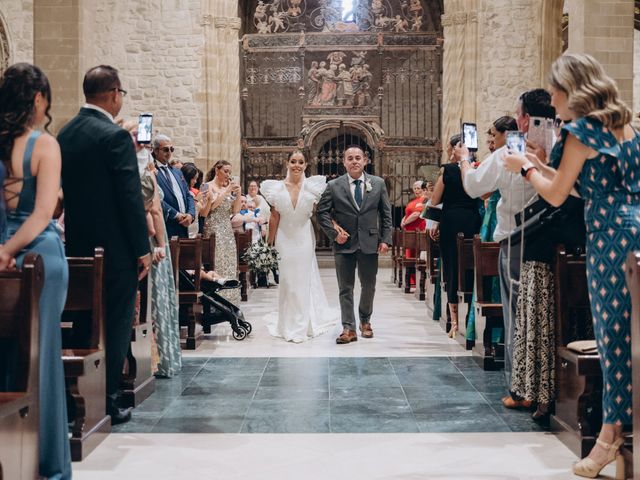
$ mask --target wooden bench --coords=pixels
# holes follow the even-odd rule
[[[404,271],[404,293],[411,293],[411,275],[416,276],[417,271],[416,267],[419,255],[418,250],[418,240],[419,232],[413,231],[402,231],[402,249],[403,247],[402,256],[401,267]],[[407,255],[407,250],[413,251],[413,256]]]
[[[72,461],[81,461],[102,442],[111,431],[111,419],[106,413],[106,366],[104,346],[105,335],[103,291],[104,252],[102,248],[95,248],[94,257],[67,257],[69,268],[69,280],[67,297],[62,318],[63,338],[63,348],[62,355],[64,366],[67,398],[74,400],[67,410],[75,414],[68,419],[72,425],[70,442]],[[73,336],[66,335],[65,331],[69,323],[73,323]]]
[[[602,414],[602,376],[598,354],[586,355],[577,353],[568,349],[566,345],[573,341],[594,338],[586,274],[586,259],[584,254],[569,254],[562,245],[556,251],[554,270],[555,280],[556,323],[556,390],[555,413],[551,417],[551,429],[558,433],[558,438],[577,455],[583,457],[587,455],[593,446],[601,426]]]
[[[401,260],[400,255],[400,250],[399,245],[401,241],[400,237],[403,232],[397,228],[392,231],[391,259],[392,265],[392,272],[391,279],[392,283],[397,284],[398,280],[398,274],[399,270],[398,263]]]
[[[151,314],[151,285],[148,274],[139,284],[139,304],[132,328],[131,340],[125,363],[121,385],[122,392],[120,401],[123,407],[136,407],[150,396],[155,390],[155,377],[152,373],[152,350],[153,320]]]
[[[44,279],[44,266],[41,258],[30,252],[25,257],[21,271],[0,272],[0,342],[6,355],[6,345],[15,347],[15,354],[5,358],[3,363],[11,364],[11,376],[13,380],[6,385],[10,375],[4,368],[0,370],[0,383],[3,387],[0,393],[0,479],[32,480],[38,478],[39,424],[38,400],[39,392],[39,342],[38,338],[39,312],[39,301]]]
[[[494,370],[504,367],[504,345],[494,345],[492,341],[492,329],[503,327],[503,315],[502,304],[492,302],[488,291],[484,288],[486,283],[492,281],[494,277],[498,276],[498,261],[500,246],[498,242],[482,242],[479,235],[475,235],[473,241],[473,252],[475,276],[476,297],[475,310],[475,328],[477,340],[472,350],[473,356],[484,370]]]
[[[170,246],[172,253],[172,258],[176,257],[176,263],[181,271],[190,270],[194,272],[193,280],[194,290],[179,289],[180,280],[177,286],[179,307],[180,311],[180,326],[186,326],[186,336],[180,340],[184,340],[183,344],[183,348],[194,351],[201,342],[203,338],[203,332],[197,330],[196,325],[201,319],[203,309],[199,299],[202,296],[200,272],[202,268],[203,258],[202,259],[203,249],[202,238],[198,237],[192,239],[173,237],[170,242]]]
[[[459,343],[464,346],[466,350],[471,350],[475,344],[475,341],[466,339],[467,328],[469,319],[470,307],[472,301],[474,285],[474,267],[473,244],[473,239],[465,239],[463,232],[458,234],[456,240],[457,245],[458,267],[458,287],[457,291],[458,301],[458,311],[459,333],[456,338]]]
[[[417,232],[416,263],[416,283],[415,296],[418,301],[426,301],[426,280],[428,269],[427,256],[428,242],[427,238],[429,234],[426,232]]]
[[[436,288],[439,288],[438,282],[440,277],[439,259],[440,255],[439,242],[433,240],[430,235],[426,232],[426,259],[425,294],[425,302],[427,310],[427,314],[431,319],[439,321],[440,320],[434,318],[436,292]]]
[[[236,245],[237,251],[237,259],[239,279],[241,286],[241,301],[247,301],[248,299],[249,286],[250,282],[249,273],[249,266],[245,256],[246,251],[249,249],[252,243],[252,231],[246,232],[235,232]]]
[[[627,268],[626,272],[627,286],[631,295],[632,307],[631,325],[632,347],[632,385],[640,385],[640,252],[629,252],[627,259]],[[633,472],[640,472],[640,444],[638,435],[640,431],[640,414],[634,414],[633,419],[633,431],[635,432],[633,444]],[[640,388],[634,388],[632,409],[635,412],[640,412]]]

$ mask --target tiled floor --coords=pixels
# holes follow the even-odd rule
[[[499,402],[506,390],[503,372],[483,372],[457,342],[448,339],[437,324],[427,317],[424,305],[389,283],[389,270],[379,272],[373,321],[375,338],[337,347],[334,331],[302,344],[292,344],[269,336],[261,317],[277,306],[277,289],[257,289],[242,308],[254,328],[250,337],[240,343],[232,339],[228,325],[218,325],[196,352],[184,352],[183,373],[173,379],[156,381],[156,392],[135,410],[132,422],[118,427],[85,461],[73,465],[75,480],[135,479],[296,480],[343,480],[491,479],[574,479],[569,470],[576,457],[553,435],[548,433],[530,419],[528,412],[508,411]],[[330,301],[337,301],[337,288],[334,270],[320,271]]]
[[[157,380],[156,393],[138,407],[132,422],[114,428],[114,432],[157,433],[376,433],[459,432],[518,432],[543,430],[524,412],[507,411],[501,404],[500,398],[505,390],[504,375],[500,372],[483,372],[472,359],[464,357],[406,358],[373,357],[369,358],[202,358],[186,358],[182,375],[169,380]]]

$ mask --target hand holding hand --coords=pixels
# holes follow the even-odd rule
[[[389,245],[385,243],[380,243],[378,249],[378,253],[383,255],[388,253],[389,249]]]

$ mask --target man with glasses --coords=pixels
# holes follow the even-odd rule
[[[130,410],[119,408],[117,400],[124,362],[130,343],[138,281],[147,274],[151,263],[150,248],[135,149],[129,132],[114,123],[114,119],[120,112],[126,91],[122,89],[117,70],[111,66],[102,65],[91,69],[85,75],[83,86],[86,102],[77,115],[61,131],[58,138],[62,154],[62,178],[64,195],[66,250],[68,256],[84,257],[93,256],[95,247],[103,247],[105,251],[105,274],[104,278],[106,339],[106,413],[111,417],[113,425],[128,421],[131,417]],[[89,336],[90,322],[74,321],[73,337],[80,340]]]
[[[188,238],[188,228],[195,218],[195,203],[181,170],[172,166],[171,159],[174,148],[170,138],[165,135],[159,134],[154,137],[153,144],[153,154],[158,172],[157,181],[164,194],[162,205],[168,237],[177,236],[183,238]]]

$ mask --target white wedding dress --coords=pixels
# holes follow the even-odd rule
[[[326,179],[323,175],[305,178],[295,209],[290,195],[283,181],[268,180],[261,182],[260,189],[263,196],[281,214],[276,236],[275,245],[280,255],[279,271],[280,275],[278,312],[266,315],[265,320],[271,335],[296,343],[302,342],[328,331],[338,323],[340,316],[339,310],[330,307],[322,285],[317,260],[315,254],[315,237],[311,221],[314,206],[319,200],[326,187]]]

